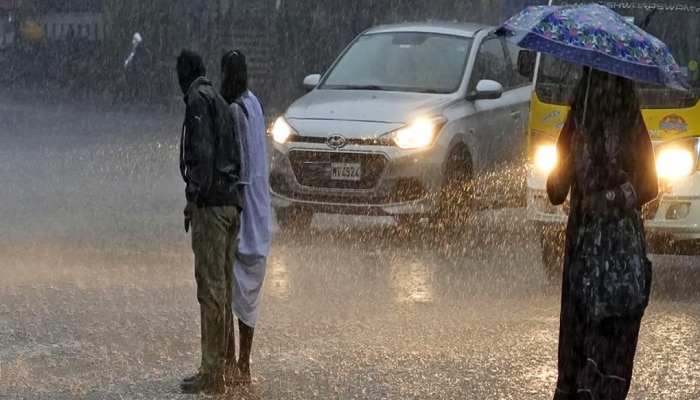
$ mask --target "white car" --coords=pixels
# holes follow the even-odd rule
[[[503,179],[507,173],[523,165],[531,81],[517,70],[520,48],[490,34],[495,27],[462,23],[415,23],[374,27],[359,35],[344,51],[324,76],[310,75],[303,82],[310,92],[291,105],[272,127],[273,149],[270,182],[274,208],[281,228],[307,226],[314,212],[394,216],[398,222],[413,221],[424,217],[447,224],[460,221],[475,198],[492,200],[524,197],[524,175]]]

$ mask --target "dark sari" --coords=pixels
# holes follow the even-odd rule
[[[584,215],[582,204],[584,197],[592,192],[616,188],[626,196],[619,208],[641,212],[641,206],[658,195],[658,182],[653,147],[646,127],[639,113],[634,127],[624,127],[622,123],[615,129],[603,129],[599,132],[600,138],[588,139],[576,128],[575,118],[568,118],[557,142],[558,160],[573,160],[568,163],[560,163],[550,174],[546,187],[551,201],[555,205],[562,204],[570,193],[571,206],[566,230],[565,253],[563,271],[558,359],[558,381],[554,400],[622,400],[626,398],[630,385],[640,325],[643,312],[633,315],[593,320],[586,315],[586,308],[580,298],[572,294],[572,285],[575,290],[583,283],[571,278],[571,268],[575,250],[575,240],[581,228]],[[610,164],[597,159],[595,147],[604,149],[611,138],[617,140],[617,151],[614,166],[624,174],[611,173]],[[581,144],[586,140],[590,141],[587,149]],[[623,134],[619,133],[620,129],[630,129]]]

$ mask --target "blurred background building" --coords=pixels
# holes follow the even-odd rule
[[[425,20],[472,21],[496,24],[525,5],[543,1],[513,0],[366,0],[355,1],[333,0],[0,0],[0,86],[29,93],[48,93],[60,91],[74,97],[99,96],[114,102],[173,103],[179,94],[174,71],[174,59],[181,49],[188,48],[199,52],[207,62],[210,77],[217,81],[220,55],[227,48],[239,48],[247,54],[250,64],[251,86],[265,102],[268,110],[277,112],[302,93],[301,82],[306,74],[324,72],[352,38],[365,29],[376,24]],[[124,61],[131,51],[131,38],[137,31],[144,39],[128,69],[124,67]]]

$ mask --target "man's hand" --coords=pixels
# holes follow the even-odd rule
[[[191,224],[192,216],[194,212],[196,209],[196,204],[193,202],[187,202],[187,204],[184,210],[184,224],[185,232],[189,232],[189,229]]]

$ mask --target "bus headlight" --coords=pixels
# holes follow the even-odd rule
[[[660,145],[656,151],[656,159],[657,173],[660,178],[676,178],[690,175],[698,169],[698,154],[700,151],[700,139],[696,138],[691,138],[687,139],[683,139]]]
[[[690,150],[675,148],[668,148],[660,151],[657,157],[657,173],[660,178],[672,178],[690,175],[694,171],[695,161],[695,155]]]
[[[557,162],[556,139],[555,137],[533,129],[530,144],[530,160],[539,170],[547,174],[555,167]]]
[[[548,173],[556,166],[557,160],[556,146],[552,145],[547,146],[546,145],[536,148],[535,159],[534,159],[536,167],[544,172]]]

